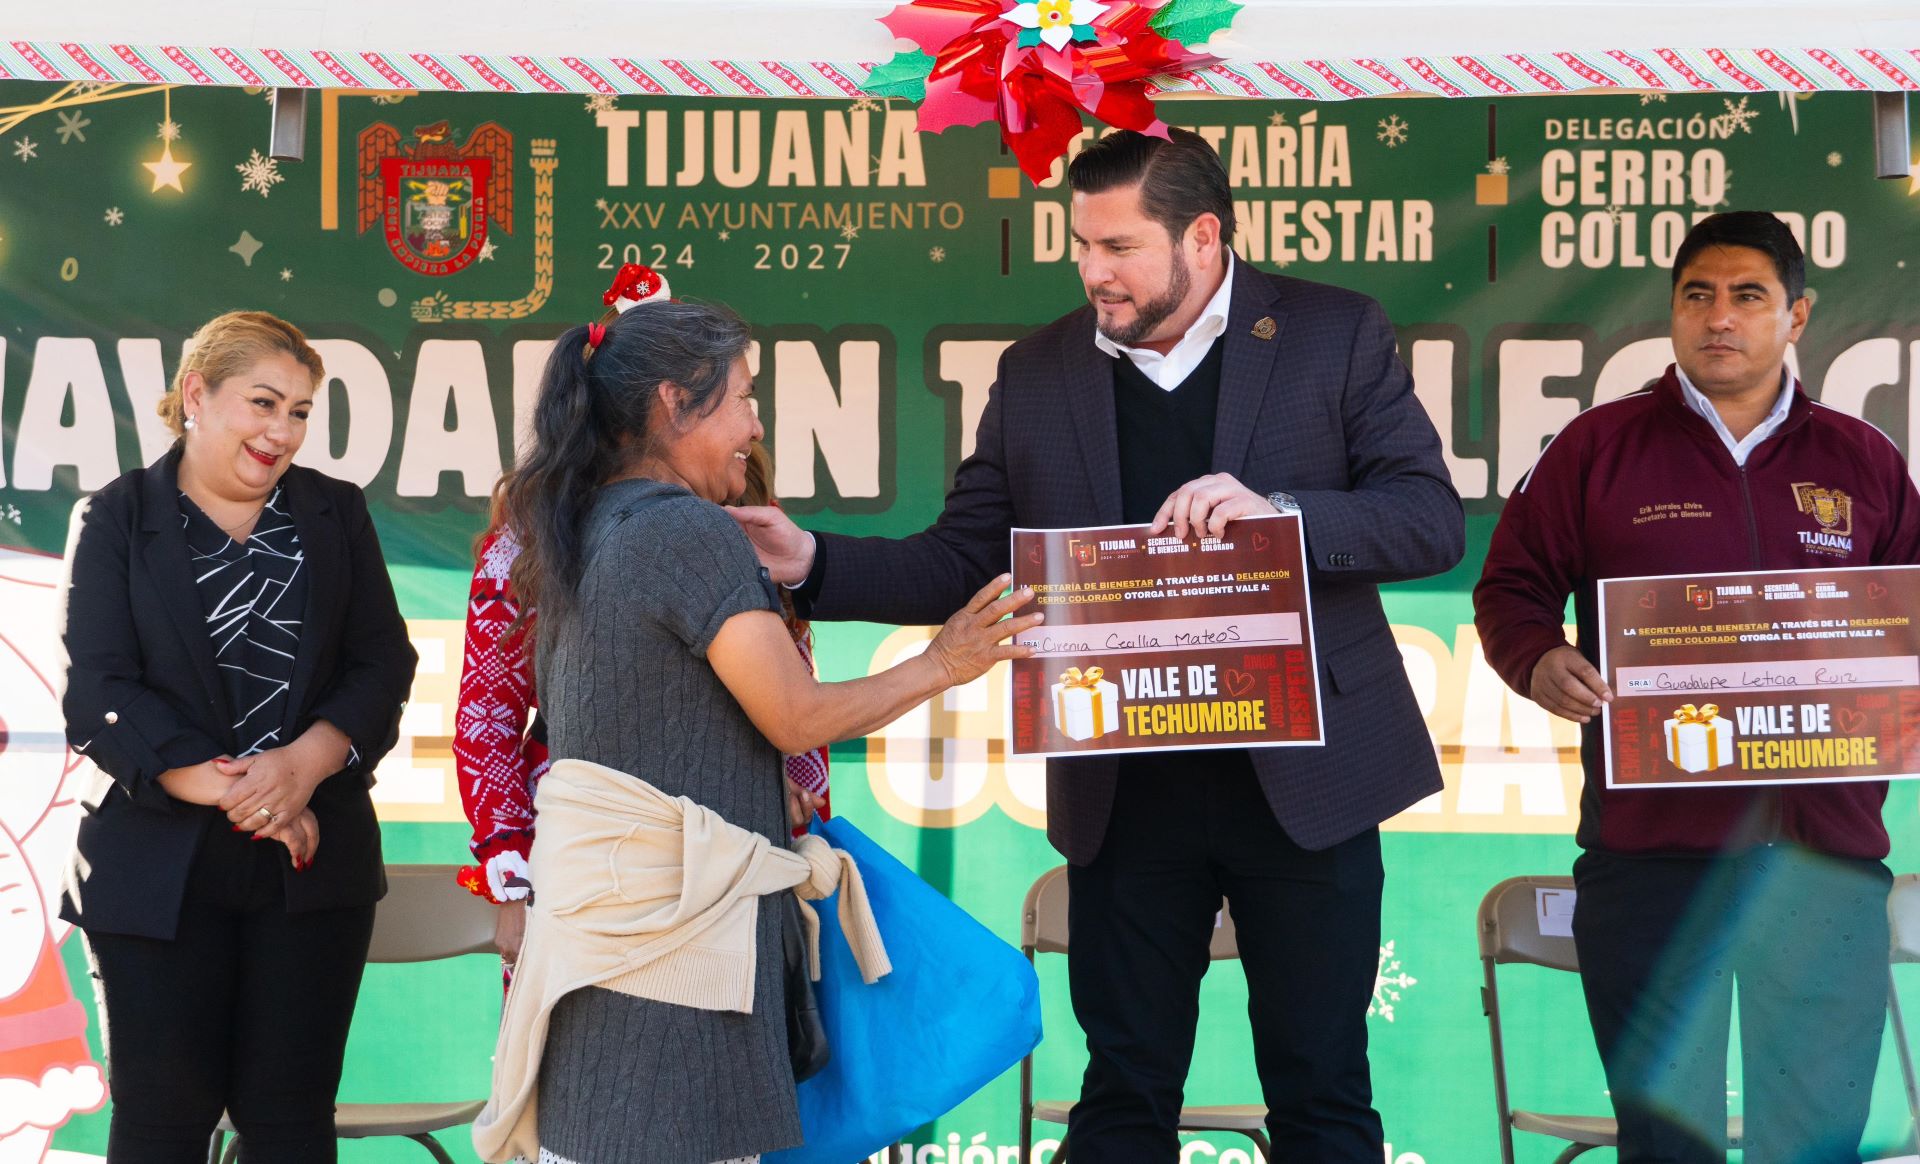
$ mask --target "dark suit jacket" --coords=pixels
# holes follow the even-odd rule
[[[130,471],[75,507],[62,590],[66,663],[63,707],[68,741],[100,769],[82,797],[86,810],[62,901],[62,917],[89,930],[172,939],[189,867],[205,830],[230,827],[218,808],[177,802],[155,782],[160,773],[240,751],[190,567],[177,500],[177,448],[148,468]],[[367,790],[374,766],[394,744],[416,663],[363,495],[355,486],[294,465],[280,479],[309,573],[308,595],[282,738],[291,741],[318,719],[326,719],[353,740],[359,763],[324,780],[309,801],[321,829],[315,864],[298,875],[282,860],[289,911],[372,904],[385,893],[379,830]]]
[[[1252,761],[1278,821],[1298,844],[1318,850],[1357,834],[1442,787],[1436,758],[1381,605],[1376,585],[1445,572],[1461,560],[1464,538],[1463,512],[1443,462],[1440,442],[1395,351],[1395,336],[1379,304],[1357,293],[1262,272],[1236,261],[1211,467],[1233,475],[1255,492],[1289,491],[1303,508],[1327,747],[1251,750]],[[960,466],[940,517],[928,530],[899,540],[819,534],[810,617],[915,624],[939,624],[1009,563],[1009,529],[1109,526],[1122,521],[1112,361],[1093,345],[1094,312],[1086,306],[1006,350],[980,422],[974,452]],[[1087,864],[1101,847],[1112,803],[1118,757],[1096,756],[1048,760],[1049,838],[1070,861]],[[1272,340],[1257,339],[1252,327],[1265,316],[1278,327]]]

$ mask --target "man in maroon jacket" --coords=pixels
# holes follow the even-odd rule
[[[1589,409],[1556,436],[1506,504],[1475,594],[1476,622],[1490,663],[1509,685],[1553,713],[1582,724],[1584,775],[1573,929],[1588,1007],[1619,1123],[1621,1163],[1725,1160],[1727,1043],[1733,982],[1739,980],[1747,1162],[1858,1161],[1884,1019],[1888,834],[1881,819],[1884,782],[1672,789],[1607,789],[1598,716],[1613,694],[1597,668],[1596,582],[1610,577],[1899,564],[1920,562],[1920,503],[1900,452],[1879,429],[1810,400],[1784,365],[1785,352],[1808,322],[1803,255],[1787,227],[1769,213],[1716,214],[1695,225],[1675,257],[1670,318],[1677,364],[1645,391]],[[1852,533],[1834,538],[1797,504],[1808,482],[1851,498]],[[1690,518],[1635,523],[1635,515],[1682,502]],[[1579,646],[1565,643],[1563,624],[1567,596],[1573,595]]]

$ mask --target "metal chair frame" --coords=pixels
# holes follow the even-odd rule
[[[1477,912],[1478,947],[1483,968],[1482,1007],[1489,1028],[1502,1164],[1515,1164],[1513,1132],[1517,1129],[1568,1141],[1568,1146],[1556,1158],[1554,1164],[1564,1164],[1595,1148],[1618,1146],[1617,1121],[1611,1116],[1582,1116],[1515,1110],[1510,1101],[1496,971],[1497,965],[1523,963],[1578,974],[1578,958],[1572,937],[1541,934],[1535,905],[1537,889],[1574,890],[1571,876],[1527,876],[1505,879],[1486,893]],[[1728,1129],[1728,1148],[1740,1148],[1744,1125],[1738,1117],[1731,1117]]]
[[[1039,953],[1068,953],[1067,894],[1067,866],[1061,865],[1041,875],[1030,888],[1023,904],[1021,950],[1031,964]],[[1236,1105],[1225,1107],[1183,1107],[1178,1129],[1185,1132],[1214,1131],[1243,1135],[1253,1143],[1261,1160],[1272,1161],[1271,1145],[1263,1127],[1267,1109],[1259,1105]],[[1037,1117],[1063,1125],[1073,1104],[1036,1103],[1033,1093],[1033,1051],[1020,1061],[1020,1161],[1031,1160],[1033,1123]],[[1211,961],[1238,960],[1237,936],[1224,902],[1209,951]],[[1054,1164],[1067,1164],[1070,1148],[1067,1135],[1063,1131],[1060,1146],[1053,1157]],[[1037,1107],[1059,1109],[1059,1119],[1035,1114]],[[1221,1126],[1225,1123],[1243,1124],[1252,1121],[1253,1127]]]
[[[377,906],[367,964],[411,963],[495,952],[493,938],[497,907],[467,891],[455,881],[458,865],[387,865],[388,894]],[[343,1140],[393,1136],[418,1142],[438,1164],[453,1164],[452,1159],[431,1133],[470,1123],[484,1107],[483,1099],[463,1102],[416,1104],[394,1103],[342,1104],[336,1107],[337,1136]],[[225,1115],[208,1143],[207,1164],[235,1164],[242,1140]]]

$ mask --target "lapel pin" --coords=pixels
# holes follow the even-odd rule
[[[1273,339],[1277,332],[1277,327],[1274,320],[1270,317],[1263,316],[1253,324],[1251,331],[1255,338],[1265,341]]]

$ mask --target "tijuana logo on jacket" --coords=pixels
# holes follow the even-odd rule
[[[1811,482],[1796,482],[1791,485],[1799,513],[1812,516],[1821,528],[1817,531],[1798,530],[1799,541],[1810,551],[1845,557],[1851,554],[1853,549],[1851,537],[1853,526],[1851,497],[1841,490],[1823,487]]]

